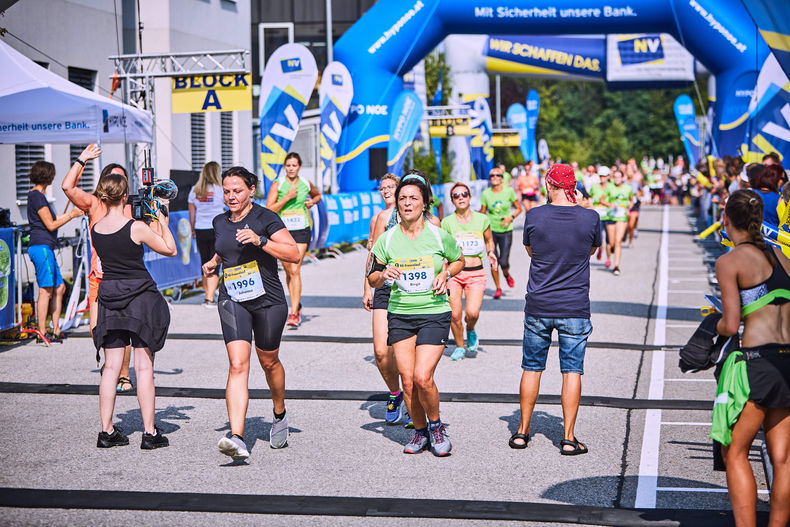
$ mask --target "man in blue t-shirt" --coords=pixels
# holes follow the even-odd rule
[[[558,331],[560,349],[559,354],[562,377],[562,404],[564,423],[564,435],[559,447],[562,455],[576,455],[586,453],[588,448],[575,438],[574,429],[581,393],[581,378],[587,339],[591,333],[589,290],[590,278],[589,259],[601,245],[601,220],[595,211],[577,205],[575,176],[572,167],[562,164],[554,164],[547,172],[544,178],[549,204],[531,209],[527,214],[524,227],[523,242],[531,258],[529,278],[527,287],[520,396],[521,421],[517,433],[508,441],[511,448],[526,448],[529,438],[529,424],[538,394],[541,375],[544,370],[553,330]]]

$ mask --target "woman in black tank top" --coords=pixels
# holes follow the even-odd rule
[[[175,240],[167,225],[168,219],[161,208],[156,217],[161,226],[161,236],[145,223],[129,219],[123,215],[128,189],[126,177],[118,174],[110,174],[102,179],[97,188],[97,196],[107,207],[107,214],[90,229],[93,245],[102,263],[103,279],[99,286],[97,324],[92,333],[99,360],[99,349],[104,347],[105,359],[99,388],[101,426],[96,446],[103,448],[126,445],[129,441],[120,428],[112,424],[116,392],[116,385],[122,365],[125,346],[130,344],[136,349],[134,354],[138,396],[144,427],[141,449],[152,449],[168,446],[169,442],[154,424],[155,395],[153,379],[154,354],[164,346],[170,319],[168,308],[143,262],[143,243],[159,254],[172,257],[177,253]]]

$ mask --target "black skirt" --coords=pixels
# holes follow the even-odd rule
[[[98,299],[98,313],[97,324],[93,332],[93,338],[97,351],[103,347],[105,338],[111,330],[124,330],[136,335],[147,344],[152,353],[163,349],[170,322],[169,307],[151,278],[146,279],[128,279],[102,280],[99,286]]]

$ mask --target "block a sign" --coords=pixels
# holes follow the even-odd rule
[[[172,84],[172,113],[196,113],[214,111],[243,111],[252,109],[251,73],[240,73],[238,74],[214,74],[174,77]]]

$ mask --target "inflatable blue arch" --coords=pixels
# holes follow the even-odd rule
[[[746,135],[748,124],[748,107],[760,68],[770,51],[740,0],[605,0],[601,3],[578,0],[380,0],[339,39],[334,48],[334,57],[348,67],[354,83],[354,96],[347,124],[338,147],[337,162],[340,191],[361,191],[373,189],[380,174],[371,174],[371,167],[381,166],[380,157],[386,157],[389,123],[389,110],[403,87],[402,76],[437,46],[448,34],[528,34],[532,35],[626,33],[670,33],[716,77],[716,97],[714,110],[713,137],[720,155],[736,155]]]

